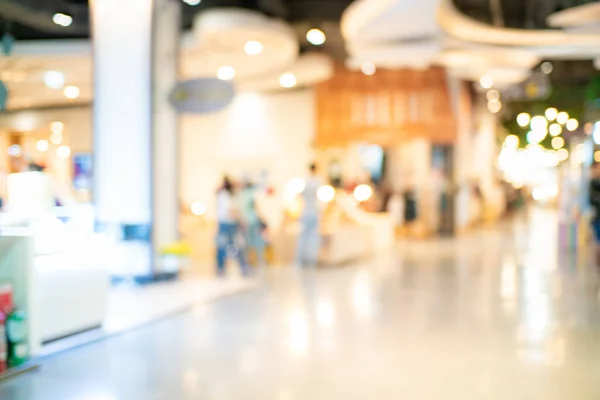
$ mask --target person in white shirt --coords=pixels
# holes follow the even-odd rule
[[[301,195],[303,200],[303,211],[300,219],[301,229],[298,239],[295,263],[300,266],[307,265],[312,266],[316,265],[320,246],[319,228],[320,212],[317,192],[322,183],[317,174],[317,166],[313,162],[309,167],[310,174],[306,181],[305,187]]]
[[[217,246],[217,274],[221,276],[225,274],[225,267],[228,251],[233,251],[240,266],[243,275],[247,275],[248,269],[245,257],[245,249],[239,243],[238,239],[241,233],[241,229],[239,221],[239,211],[235,204],[234,195],[234,186],[228,177],[225,177],[221,188],[217,191],[216,205],[217,223],[218,221]]]

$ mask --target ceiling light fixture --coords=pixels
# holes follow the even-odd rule
[[[264,48],[261,42],[254,40],[250,40],[252,41],[247,41],[244,46],[244,50],[246,54],[251,55],[256,55],[261,54]]]
[[[324,32],[322,30],[315,28],[313,28],[308,31],[306,35],[306,38],[308,42],[316,46],[318,46],[324,44],[326,40],[326,36]]]
[[[75,86],[69,86],[65,87],[63,92],[65,96],[66,97],[70,99],[74,99],[78,98],[80,94],[80,90],[79,87]]]
[[[48,88],[53,89],[62,89],[64,86],[65,78],[63,73],[57,71],[49,70],[44,73],[44,83]]]
[[[73,19],[70,15],[62,13],[57,13],[55,14],[54,14],[52,19],[55,24],[60,26],[67,27],[71,25],[73,21]]]
[[[183,0],[184,2],[185,3],[191,6],[196,6],[200,4],[201,2],[201,0]]]
[[[366,62],[361,65],[361,70],[363,73],[364,74],[370,76],[374,75],[376,71],[376,67],[374,63],[370,62]]]
[[[235,76],[235,71],[232,67],[228,66],[223,66],[218,69],[217,73],[217,77],[221,80],[227,81],[232,80]]]
[[[295,86],[297,82],[297,80],[294,74],[289,72],[285,73],[280,76],[279,81],[280,85],[285,88],[291,88]]]

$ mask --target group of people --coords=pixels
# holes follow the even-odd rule
[[[222,184],[217,193],[216,204],[216,210],[218,225],[216,241],[217,249],[217,273],[220,275],[224,274],[228,255],[232,255],[238,260],[243,276],[250,273],[248,258],[250,251],[254,251],[258,265],[265,266],[265,241],[263,236],[266,226],[259,214],[257,206],[255,186],[249,181],[237,184],[228,177],[224,177]]]
[[[265,232],[267,228],[257,203],[257,189],[249,180],[239,184],[224,176],[222,184],[217,193],[216,204],[216,210],[218,226],[216,239],[217,253],[216,251],[217,274],[224,275],[227,259],[229,255],[237,260],[243,275],[247,275],[251,273],[248,257],[251,252],[255,253],[257,264],[261,267],[266,266],[265,251],[266,247]],[[320,245],[319,235],[320,215],[320,208],[317,193],[319,188],[322,184],[317,174],[317,166],[313,162],[309,167],[309,175],[305,181],[304,189],[301,194],[303,206],[303,211],[300,218],[301,230],[298,237],[295,260],[295,264],[299,266],[314,266],[317,262]]]

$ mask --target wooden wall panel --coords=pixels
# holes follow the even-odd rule
[[[317,133],[315,146],[319,147],[342,146],[354,141],[365,141],[386,146],[395,145],[413,137],[424,137],[436,144],[445,144],[453,142],[456,136],[456,123],[453,113],[447,88],[445,71],[440,68],[432,68],[424,71],[404,69],[400,70],[379,70],[372,76],[366,76],[360,72],[350,71],[341,65],[337,65],[333,79],[317,85],[316,96]]]

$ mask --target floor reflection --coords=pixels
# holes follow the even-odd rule
[[[23,376],[0,386],[1,400],[60,399],[184,399],[277,399],[281,400],[322,399],[572,399],[583,400],[600,398],[600,385],[597,372],[600,365],[599,277],[586,250],[576,253],[558,250],[555,214],[547,210],[533,210],[528,221],[523,219],[456,238],[400,243],[397,248],[357,265],[315,270],[282,269],[270,271],[263,277],[257,289],[199,307],[186,314],[48,359],[39,373]]]

